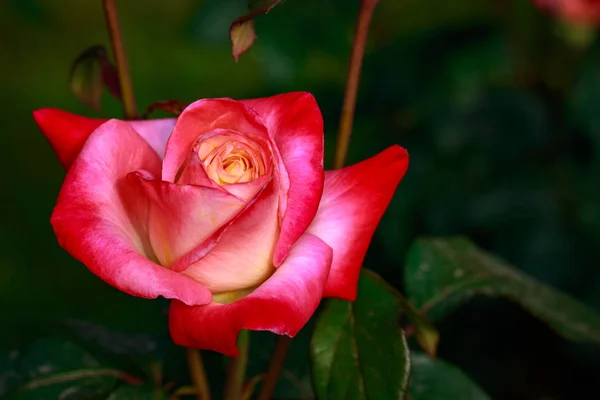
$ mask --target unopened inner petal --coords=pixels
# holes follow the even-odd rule
[[[234,137],[217,136],[202,141],[196,146],[195,150],[199,160],[203,163],[209,178],[218,184],[223,185],[252,182],[265,174],[267,170],[265,159],[260,149],[238,140]]]

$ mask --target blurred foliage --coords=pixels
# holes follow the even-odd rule
[[[124,399],[129,397],[119,397],[113,393],[123,391],[122,385],[131,384],[135,386],[130,392],[139,392],[143,389],[142,382],[139,378],[128,375],[114,368],[106,368],[83,349],[67,341],[54,338],[46,338],[32,343],[22,354],[16,350],[0,361],[3,367],[0,371],[0,394],[8,393],[7,397],[16,400],[51,400],[55,399],[68,400],[98,399],[111,397]]]
[[[490,400],[490,397],[486,394],[460,370],[438,359],[432,359],[423,354],[412,354],[412,376],[410,396],[411,400],[448,399],[479,400]]]
[[[456,238],[418,239],[409,252],[405,271],[406,291],[412,303],[433,318],[439,320],[450,313],[476,295],[482,295],[507,298],[518,303],[530,313],[544,321],[559,334],[570,340],[600,345],[600,314],[595,313],[583,304],[555,289],[534,280],[525,274],[519,272],[505,262],[482,251],[464,238]]]
[[[376,10],[364,64],[349,162],[360,161],[396,142],[409,149],[411,166],[376,234],[365,264],[402,289],[404,260],[413,240],[420,235],[465,235],[486,250],[496,254],[541,281],[565,291],[600,310],[600,271],[596,265],[600,255],[600,116],[595,110],[600,101],[600,42],[592,36],[574,44],[550,16],[537,12],[527,0],[381,0]],[[123,115],[118,101],[108,96],[103,97],[101,114],[88,110],[69,91],[69,69],[76,57],[92,44],[109,46],[100,1],[6,0],[0,4],[0,76],[3,95],[0,104],[0,125],[5,149],[0,162],[3,171],[0,286],[0,306],[3,310],[0,346],[5,354],[45,333],[49,323],[74,318],[88,320],[124,332],[166,336],[166,303],[132,298],[105,285],[57,245],[48,220],[64,174],[51,149],[33,123],[30,111],[42,107],[56,107],[90,116],[113,117]],[[255,21],[258,39],[237,65],[232,59],[228,31],[231,22],[246,11],[246,0],[150,0],[143,2],[119,2],[120,17],[138,104],[141,110],[159,100],[176,99],[188,102],[204,97],[248,98],[295,90],[311,91],[316,97],[325,117],[327,164],[331,163],[357,3],[346,0],[287,0]],[[600,369],[600,353],[596,347],[569,344],[520,308],[500,300],[480,299],[441,322],[439,356],[457,365],[495,399],[574,399],[600,390],[600,384],[592,372]],[[311,324],[294,345],[286,366],[289,372],[278,390],[293,393],[310,390],[305,347]],[[256,355],[249,368],[259,374],[266,363],[271,335],[253,334]],[[171,349],[167,361],[177,361],[178,349]],[[221,359],[209,353],[210,365],[220,365]],[[220,369],[215,367],[208,378],[219,379]]]

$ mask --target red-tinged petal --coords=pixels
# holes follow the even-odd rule
[[[131,179],[136,179],[150,202],[149,225],[149,235],[153,250],[162,265],[169,266],[178,259],[201,244],[239,213],[245,207],[246,202],[241,200],[225,191],[218,188],[190,185],[180,185],[151,179],[138,172],[130,175]]]
[[[161,159],[164,157],[167,141],[173,130],[176,120],[175,118],[168,118],[164,119],[141,120],[135,121],[125,121],[131,125],[142,138],[151,146]]]
[[[205,99],[194,102],[186,108],[178,118],[172,133],[167,143],[166,151],[163,163],[162,180],[173,182],[184,165],[199,138],[206,134],[218,129],[225,129],[239,132],[243,134],[252,134],[268,138],[266,129],[254,111],[243,104],[234,100],[233,99]]]
[[[200,260],[190,265],[182,273],[191,277],[209,288],[212,293],[217,293],[254,287],[268,278],[273,272],[272,257],[276,242],[279,229],[277,213],[278,201],[276,184],[272,181],[242,213],[231,224],[224,232],[216,245]],[[177,264],[173,267],[177,270],[181,268]]]
[[[266,186],[264,185],[272,179],[272,177],[268,175],[265,175],[251,182],[243,183],[237,183],[233,184],[223,185],[223,188],[233,195],[245,201],[251,201],[260,190]]]
[[[204,166],[201,161],[196,159],[192,159],[187,165],[179,177],[176,181],[177,184],[184,185],[189,185],[204,186],[216,188],[221,188],[221,186],[216,182],[211,179],[207,174]]]
[[[64,168],[68,170],[82,148],[91,133],[107,120],[89,118],[66,112],[58,109],[48,108],[33,111],[33,116],[35,121],[48,140],[57,157]]]
[[[332,256],[331,248],[318,238],[306,233],[297,242],[284,262],[268,280],[247,296],[231,304],[223,304],[213,303],[203,306],[190,307],[176,301],[172,302],[169,314],[169,324],[172,338],[178,344],[183,346],[217,351],[229,356],[237,356],[236,341],[239,331],[243,329],[269,331],[282,335],[295,336],[314,313],[322,297],[323,291],[329,272]]]
[[[379,154],[360,163],[338,170],[325,172],[325,185],[322,199],[316,217],[307,231],[319,237],[331,247],[334,255],[330,274],[324,296],[354,300],[356,296],[356,289],[361,266],[372,236],[394,193],[397,186],[408,168],[408,153],[399,146],[392,146]]]
[[[260,115],[276,144],[284,164],[289,180],[289,187],[281,229],[281,234],[274,255],[274,265],[280,265],[287,255],[295,242],[304,232],[312,221],[316,213],[323,189],[323,169],[324,145],[323,120],[318,106],[314,98],[311,94],[303,92],[295,92],[271,97],[242,101]]]
[[[60,244],[74,257],[84,263],[92,272],[111,285],[129,294],[146,298],[154,298],[160,295],[179,300],[187,304],[205,304],[211,301],[212,295],[205,287],[186,276],[168,270],[149,260],[153,256],[147,239],[146,224],[149,203],[129,183],[126,177],[129,172],[138,169],[148,170],[150,174],[160,174],[160,159],[148,144],[125,122],[111,119],[92,133],[67,174],[51,219],[52,224]]]
[[[33,111],[33,118],[48,140],[63,167],[68,170],[92,132],[108,120],[104,119],[88,118],[50,107]],[[161,158],[164,153],[167,139],[173,128],[176,119],[158,119],[143,121],[127,121],[131,126],[148,142]]]

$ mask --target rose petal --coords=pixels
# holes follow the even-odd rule
[[[256,195],[265,185],[268,182],[272,179],[270,175],[265,175],[251,182],[243,183],[239,183],[224,185],[223,188],[233,195],[248,202],[252,200]]]
[[[222,129],[216,129],[203,136],[201,143],[201,149],[204,145],[204,150],[202,157],[204,158],[228,142],[237,142],[242,143],[255,152],[255,159],[256,163],[260,162],[263,172],[262,176],[250,182],[226,184],[220,186],[206,174],[207,172],[203,164],[199,159],[197,154],[192,153],[189,160],[183,169],[181,175],[176,182],[180,184],[191,184],[218,187],[246,201],[250,201],[264,186],[271,178],[273,172],[272,151],[270,142],[261,136],[253,135],[245,135],[235,131]],[[212,171],[212,177],[216,173]]]
[[[43,108],[33,112],[34,119],[50,143],[60,162],[65,169],[69,168],[79,153],[91,133],[108,120],[102,119],[88,118],[57,109],[51,108]],[[158,119],[143,121],[127,121],[132,127],[148,142],[161,158],[164,153],[166,141],[174,126],[175,119]]]
[[[131,178],[137,179],[150,203],[149,224],[149,234],[152,247],[160,263],[165,266],[170,266],[175,261],[201,244],[239,213],[247,203],[219,188],[189,185],[179,185],[167,182],[149,179],[141,173],[132,173]]]
[[[191,155],[185,166],[181,171],[180,175],[176,178],[175,183],[182,185],[190,185],[203,186],[215,188],[225,191],[225,189],[209,177],[202,161],[192,155]]]
[[[193,103],[186,108],[179,117],[167,144],[163,165],[162,179],[173,183],[182,165],[183,167],[199,137],[217,129],[227,129],[240,132],[244,134],[253,134],[268,138],[267,132],[254,111],[241,103],[231,99],[203,99]]]
[[[356,289],[361,266],[372,236],[395,191],[397,186],[408,168],[408,153],[399,146],[392,146],[379,154],[355,165],[338,170],[325,172],[325,187],[317,215],[307,231],[325,241],[333,250],[334,257],[325,293],[325,297],[337,297],[353,301],[356,296]]]
[[[58,109],[48,108],[33,111],[33,116],[35,121],[46,137],[60,162],[67,171],[75,159],[91,133],[107,120],[89,118],[69,113]]]
[[[126,175],[132,170],[143,169],[155,174],[160,173],[160,159],[145,141],[124,121],[110,120],[98,128],[90,136],[67,174],[51,219],[58,241],[71,255],[85,264],[92,272],[111,285],[131,295],[147,298],[154,298],[160,295],[179,300],[187,304],[205,304],[211,301],[212,295],[205,287],[185,276],[168,270],[147,259],[153,256],[149,247],[145,229],[148,207],[148,202],[127,183]]]
[[[332,257],[332,249],[317,237],[307,234],[299,239],[285,261],[268,280],[249,295],[231,304],[212,303],[204,306],[190,307],[176,301],[172,302],[169,314],[169,324],[172,338],[178,344],[183,346],[217,351],[232,357],[237,356],[236,340],[240,330],[244,329],[269,331],[282,335],[295,336],[311,317],[320,302],[329,271]]]
[[[276,183],[272,181],[246,210],[242,212],[223,233],[218,242],[203,258],[189,266],[183,273],[202,283],[214,293],[229,291],[252,287],[262,282],[273,272],[272,255],[276,244],[279,227],[277,214],[278,200]]]
[[[173,130],[176,120],[175,118],[170,118],[166,119],[141,120],[135,121],[125,121],[133,127],[136,131],[155,151],[161,159],[164,157],[166,148],[167,141]]]
[[[323,120],[318,106],[314,98],[311,94],[303,92],[295,92],[265,98],[241,101],[257,112],[265,123],[277,146],[289,178],[289,189],[285,206],[285,212],[282,222],[280,237],[275,251],[274,260],[275,266],[280,265],[287,255],[295,242],[304,232],[310,224],[315,216],[323,188],[323,159],[324,155],[323,134]]]
[[[225,191],[226,190],[222,188],[216,182],[209,178],[207,174],[204,166],[200,160],[196,159],[191,159],[182,172],[180,176],[176,181],[177,184],[184,185],[190,185],[203,186],[215,188]]]

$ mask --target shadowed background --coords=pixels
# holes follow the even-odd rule
[[[375,13],[365,60],[348,163],[353,163],[373,155],[396,142],[409,150],[410,168],[376,234],[364,264],[402,289],[402,268],[407,249],[417,235],[462,234],[544,282],[564,290],[600,311],[600,140],[600,43],[589,42],[584,50],[581,38],[533,8],[527,0],[419,0],[381,0]],[[99,114],[85,107],[69,92],[68,79],[71,63],[85,48],[98,43],[109,46],[100,0],[7,0],[0,4],[0,131],[3,139],[0,244],[0,349],[5,352],[40,335],[47,323],[67,318],[85,319],[125,332],[160,332],[165,330],[165,302],[136,299],[120,293],[99,280],[58,246],[48,219],[65,173],[30,116],[34,108],[55,107],[93,117],[122,117],[121,105],[107,94]],[[327,164],[331,164],[358,0],[288,0],[256,20],[258,40],[236,65],[231,56],[227,32],[230,22],[245,11],[246,0],[119,1],[120,18],[138,106],[142,110],[157,100],[176,99],[188,102],[205,97],[251,98],[298,90],[313,92],[325,118]],[[477,300],[441,322],[440,356],[458,364],[496,399],[571,399],[600,390],[593,372],[600,368],[600,353],[595,347],[570,345],[516,306],[502,300]]]

